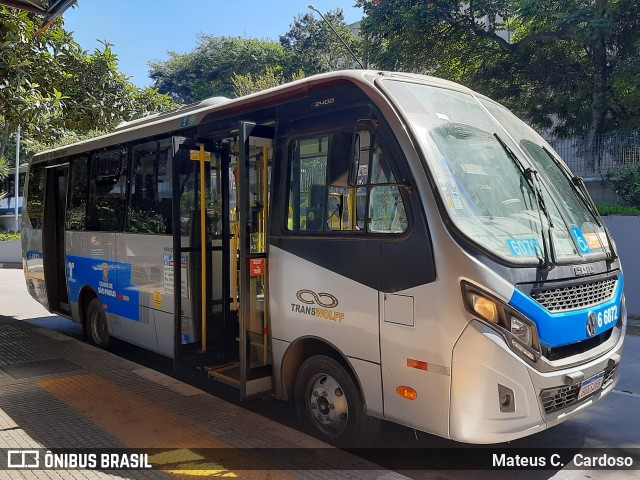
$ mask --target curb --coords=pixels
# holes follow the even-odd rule
[[[22,269],[23,265],[21,263],[17,262],[6,262],[4,263],[0,263],[0,269]]]

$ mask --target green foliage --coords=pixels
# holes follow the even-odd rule
[[[285,55],[284,49],[279,43],[266,40],[248,39],[237,37],[218,37],[206,35],[199,35],[198,44],[193,52],[184,54],[169,52],[169,61],[150,61],[150,76],[154,81],[154,87],[161,92],[169,94],[176,103],[193,103],[212,96],[232,96],[235,88],[232,80],[235,75],[259,74],[283,64]]]
[[[64,116],[56,120],[55,126],[78,131],[86,131],[94,129],[109,130],[119,123],[157,111],[164,111],[175,107],[169,96],[158,94],[157,90],[147,88],[141,89],[132,84],[127,76],[118,71],[117,57],[106,40],[101,48],[89,54],[78,47],[65,59],[67,62],[63,71],[57,81],[56,87],[66,93],[65,108]]]
[[[57,41],[62,50],[69,44],[68,38],[61,36],[57,24],[37,38],[34,33],[42,26],[42,20],[24,12],[5,7],[0,7],[0,115],[2,119],[2,142],[0,146],[0,156],[4,155],[5,148],[11,134],[19,124],[28,125],[31,132],[40,132],[50,119],[61,115],[64,95],[58,90],[48,85],[51,76],[57,72],[56,49],[51,48],[51,42]]]
[[[151,76],[158,91],[169,94],[177,103],[193,103],[212,96],[236,96],[251,93],[311,74],[353,67],[354,60],[340,41],[325,23],[310,14],[296,16],[289,30],[278,42],[266,40],[200,35],[197,46],[192,52],[184,54],[169,52],[169,60],[149,62]],[[337,10],[324,15],[359,58],[363,58],[363,41],[347,27],[342,10]]]
[[[611,130],[637,128],[639,124],[640,95],[636,87],[640,79],[640,4],[635,0],[554,1],[524,0],[478,0],[471,2],[459,0],[382,0],[378,5],[367,0],[358,0],[357,4],[363,7],[366,15],[362,28],[370,43],[371,59],[379,68],[427,73],[463,83],[500,101],[526,117],[538,127],[549,128],[558,136],[593,135]]]
[[[22,237],[21,236],[20,232],[13,232],[4,230],[0,230],[0,242],[7,241],[18,240]]]
[[[353,68],[355,61],[352,56],[326,23],[322,19],[318,19],[311,13],[296,16],[288,32],[280,37],[280,41],[287,55],[287,63],[284,68],[291,73],[301,71],[309,75],[330,71]],[[341,9],[327,12],[324,16],[359,59],[363,59],[364,43],[345,23],[344,15]]]
[[[109,130],[122,121],[138,117],[150,112],[166,110],[174,107],[170,97],[148,88],[139,89],[129,82],[128,78],[118,71],[117,58],[108,42],[103,42],[103,47],[90,53],[84,50],[74,41],[71,33],[64,30],[62,18],[58,20],[39,36],[35,34],[43,25],[43,20],[36,15],[6,7],[0,7],[0,121],[1,131],[0,156],[2,156],[17,126],[22,125],[23,140],[33,140],[36,145],[48,145],[59,142],[63,132],[69,131],[86,132],[94,129]]]
[[[606,204],[597,204],[597,209],[600,215],[605,216],[609,215],[628,216],[640,216],[640,207],[636,206],[626,206]]]
[[[281,68],[273,67],[268,67],[264,73],[254,75],[250,73],[243,75],[234,74],[231,79],[234,89],[234,95],[239,97],[270,88],[281,85],[288,81],[298,80],[305,77],[305,73],[301,70],[288,79],[285,78]]]
[[[164,235],[166,229],[165,220],[161,214],[147,211],[130,210],[128,215],[129,221],[129,227],[127,231],[139,233],[163,233]]]
[[[86,226],[86,206],[83,208],[68,208],[66,214],[66,230],[81,231],[85,230]]]
[[[59,128],[51,127],[48,131],[46,135],[25,138],[21,146],[21,156],[29,158],[36,153],[51,149],[73,144],[79,142],[107,134],[108,130],[99,130],[97,129],[84,132],[71,130],[64,128]]]
[[[640,164],[622,165],[609,170],[605,176],[605,185],[631,206],[640,207]]]

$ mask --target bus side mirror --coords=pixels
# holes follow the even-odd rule
[[[349,167],[349,171],[348,182],[351,187],[357,185],[358,174],[359,170],[360,146],[360,136],[357,132],[354,137],[353,148],[351,154],[351,161]]]

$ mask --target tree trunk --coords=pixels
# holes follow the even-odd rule
[[[607,54],[605,33],[601,24],[606,12],[607,0],[596,0],[595,5],[593,24],[595,24],[591,40],[592,57],[594,72],[593,79],[592,102],[591,118],[586,141],[586,150],[585,154],[587,161],[587,166],[590,171],[598,174],[600,166],[600,154],[598,146],[598,137],[603,131],[605,117],[608,106],[608,95],[609,91],[607,69]]]

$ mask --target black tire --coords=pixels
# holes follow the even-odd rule
[[[380,423],[379,419],[366,415],[362,396],[353,378],[337,360],[324,355],[309,357],[301,366],[297,373],[295,387],[295,402],[298,416],[308,432],[326,441],[340,446],[351,447],[364,446],[372,442],[379,428]]]
[[[85,328],[88,341],[93,345],[103,348],[107,348],[109,344],[110,338],[106,316],[103,310],[101,302],[97,298],[93,298],[88,304],[85,319]]]

